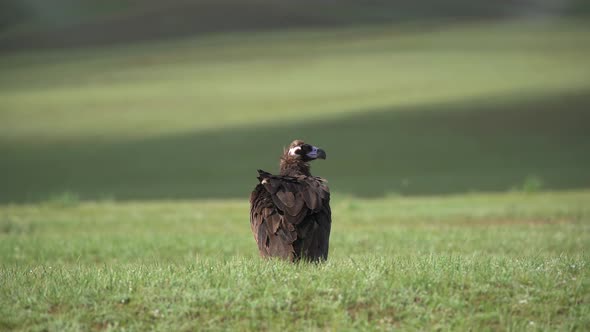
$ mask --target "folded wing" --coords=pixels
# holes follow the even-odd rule
[[[318,177],[308,176],[276,176],[263,171],[259,171],[260,184],[256,186],[250,197],[251,209],[251,227],[261,255],[265,257],[280,257],[294,261],[299,259],[316,260],[327,258],[329,236],[331,224],[331,213],[329,205],[330,194],[325,180]]]

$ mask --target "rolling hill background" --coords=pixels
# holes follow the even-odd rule
[[[310,28],[410,22],[521,18],[526,17],[554,17],[558,16],[585,17],[590,11],[590,5],[581,0],[507,0],[494,2],[455,0],[440,2],[429,0],[411,1],[392,1],[378,0],[366,1],[346,0],[342,1],[324,0],[317,1],[305,0],[301,1],[287,0],[276,1],[266,0],[241,1],[231,0],[172,0],[168,1],[148,0],[100,0],[57,0],[49,2],[41,0],[1,0],[0,28],[4,31],[0,35],[0,49],[74,47],[120,43],[222,32],[275,30],[289,28]]]
[[[57,1],[51,3],[32,1],[3,1],[0,67],[0,202],[38,201],[66,193],[84,199],[110,198],[128,199],[248,197],[258,168],[275,171],[282,147],[299,137],[328,150],[328,161],[314,164],[315,173],[328,178],[335,193],[360,196],[449,194],[461,192],[589,188],[589,129],[590,49],[586,42],[590,35],[583,1],[537,1],[467,2],[416,2],[248,1]]]

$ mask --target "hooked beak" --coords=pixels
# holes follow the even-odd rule
[[[311,159],[326,159],[326,152],[323,150],[314,146],[312,149],[312,151],[307,154],[307,157]]]

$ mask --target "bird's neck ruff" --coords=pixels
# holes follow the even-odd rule
[[[311,176],[309,163],[301,160],[301,159],[290,156],[287,151],[281,158],[280,163],[280,175],[287,176],[296,176],[300,175]]]

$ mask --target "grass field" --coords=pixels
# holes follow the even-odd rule
[[[590,25],[584,21],[547,19],[362,26],[222,34],[122,46],[0,54],[0,330],[255,330],[590,330],[590,284],[588,251],[590,244],[590,85]],[[275,172],[282,147],[297,137],[326,149],[328,160],[314,164],[313,173],[328,178],[332,192],[333,229],[329,262],[317,266],[259,260],[248,222],[248,198],[258,168]]]
[[[395,197],[367,200],[340,197],[333,202],[334,220],[329,263],[321,265],[295,264],[259,260],[247,220],[248,207],[245,201],[115,202],[81,203],[71,199],[54,200],[32,205],[8,205],[0,208],[0,328],[4,330],[189,330],[202,329],[341,330],[358,329],[547,330],[586,330],[590,328],[590,270],[588,258],[590,239],[590,192],[579,191],[556,193],[520,193],[414,198]]]
[[[316,173],[329,177],[333,191],[372,197],[387,194],[431,194],[473,191],[505,191],[522,184],[529,178],[539,179],[545,189],[577,189],[590,187],[590,134],[590,100],[589,25],[580,21],[512,21],[497,23],[476,23],[425,27],[392,26],[232,35],[112,48],[26,53],[0,57],[0,156],[0,202],[36,201],[69,191],[87,200],[108,197],[117,199],[232,198],[248,196],[257,167],[274,171],[283,146],[295,138],[303,138],[328,150],[330,161],[316,164]]]
[[[429,0],[420,0],[411,2],[400,0],[380,0],[365,2],[354,0],[340,0],[337,4],[329,1],[299,0],[248,0],[169,0],[164,2],[157,0],[54,0],[50,3],[43,0],[1,0],[0,5],[0,52],[9,50],[71,47],[122,44],[131,42],[230,32],[243,31],[251,32],[297,28],[309,28],[355,26],[369,24],[435,21],[465,21],[469,20],[530,17],[553,18],[562,16],[584,18],[590,13],[590,7],[585,0],[560,0],[546,3],[542,0],[527,1],[477,2],[466,0],[448,0],[444,2]]]

